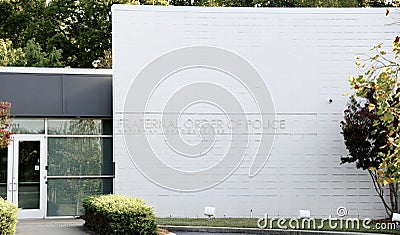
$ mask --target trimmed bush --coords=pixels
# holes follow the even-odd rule
[[[85,221],[85,226],[91,230],[101,235],[121,234],[132,235],[157,235],[157,227],[154,213],[152,207],[146,205],[142,199],[129,197],[118,195],[103,195],[101,196],[90,196],[86,198],[83,203],[83,206],[85,210],[85,216],[83,217]]]
[[[0,234],[3,235],[14,235],[16,232],[17,217],[18,207],[15,205],[5,200],[1,197],[0,198]]]

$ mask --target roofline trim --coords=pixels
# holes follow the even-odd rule
[[[65,74],[86,75],[111,75],[113,74],[112,69],[87,69],[65,68],[48,68],[28,67],[0,67],[0,73],[15,73],[36,74]]]

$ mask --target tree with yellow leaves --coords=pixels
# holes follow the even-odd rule
[[[359,168],[369,171],[374,183],[375,188],[383,202],[388,215],[399,212],[400,154],[400,84],[398,76],[400,69],[400,37],[397,36],[393,42],[392,53],[387,53],[380,44],[372,48],[373,55],[364,60],[361,58],[356,58],[356,67],[362,71],[358,76],[350,76],[349,83],[354,92],[351,96],[349,108],[345,112],[345,120],[341,124],[346,146],[350,154],[349,158],[342,160],[343,163],[348,162],[355,162]],[[386,203],[385,188],[389,193],[389,197],[390,203]],[[354,136],[361,137],[356,140]],[[358,128],[353,128],[361,123]]]

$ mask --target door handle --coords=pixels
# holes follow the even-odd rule
[[[14,184],[13,191],[17,191],[17,183],[12,183]]]
[[[12,190],[12,183],[9,183],[8,186],[8,191],[11,192]]]

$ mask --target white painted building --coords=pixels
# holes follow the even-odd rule
[[[347,208],[349,216],[372,217],[383,217],[385,213],[367,174],[351,165],[340,165],[340,156],[347,155],[339,127],[348,98],[341,95],[348,90],[347,76],[355,75],[354,60],[357,55],[369,53],[369,48],[382,41],[389,51],[391,44],[398,31],[398,11],[393,9],[387,17],[384,9],[269,9],[131,6],[115,5],[113,9],[113,58],[114,160],[116,164],[114,193],[140,197],[154,207],[157,216],[188,217],[203,217],[204,206],[216,207],[217,217],[244,217],[264,215],[286,217],[297,216],[299,208],[311,210],[311,216],[322,217],[335,216],[337,207],[343,206]]]

